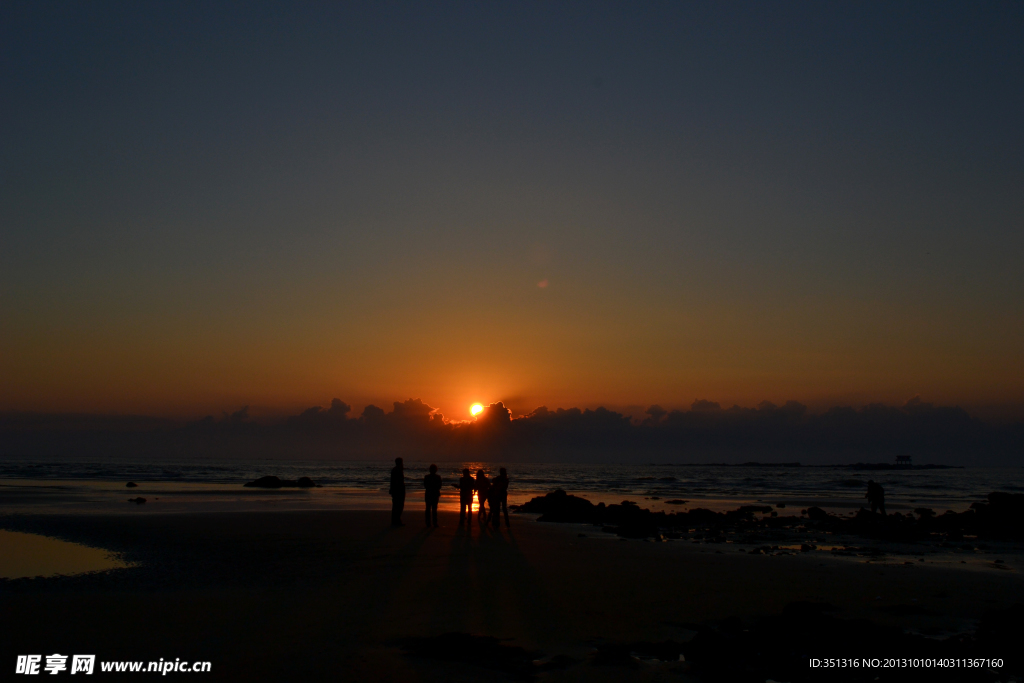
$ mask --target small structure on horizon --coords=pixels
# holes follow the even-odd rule
[[[903,455],[901,456],[896,456],[895,461],[896,467],[912,468],[912,457],[908,455]]]

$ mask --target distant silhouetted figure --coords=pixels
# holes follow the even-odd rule
[[[403,460],[400,457],[395,459],[396,466],[391,471],[391,475],[389,493],[392,498],[392,526],[403,526],[401,517],[404,507],[406,491],[405,485]]]
[[[442,485],[442,479],[437,473],[437,465],[431,464],[429,468],[429,473],[424,477],[425,499],[426,506],[425,512],[426,526],[438,527],[437,511]]]
[[[482,520],[486,523],[485,501],[487,500],[490,488],[490,482],[487,476],[482,469],[477,471],[476,480],[476,485],[478,504],[478,520]]]
[[[507,500],[509,483],[509,479],[505,468],[500,468],[498,477],[494,478],[491,482],[490,509],[490,517],[496,530],[500,525],[500,516],[503,511],[506,528],[510,528],[507,505]]]
[[[869,501],[872,513],[880,511],[883,516],[886,516],[884,500],[884,490],[882,486],[872,480],[868,480],[866,497]]]
[[[475,489],[475,482],[469,470],[464,468],[463,475],[459,480],[458,485],[460,496],[460,518],[459,525],[465,524],[467,517],[471,518],[472,510],[473,493]]]

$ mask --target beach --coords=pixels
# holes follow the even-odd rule
[[[131,566],[100,573],[0,581],[5,667],[20,653],[89,653],[101,660],[211,661],[214,680],[426,680],[717,680],[713,663],[694,655],[694,647],[728,623],[763,624],[803,608],[802,620],[822,618],[825,624],[857,624],[881,634],[897,631],[937,643],[975,630],[987,614],[1020,602],[1024,593],[1019,556],[1006,547],[973,552],[970,561],[925,547],[918,552],[868,557],[817,550],[750,553],[751,543],[624,540],[588,525],[539,523],[533,515],[512,515],[512,528],[459,527],[457,514],[442,509],[439,528],[424,527],[420,497],[409,496],[402,528],[390,528],[387,510],[254,510],[159,513],[149,503],[96,514],[3,514],[0,528],[49,536],[111,551]],[[899,652],[866,652],[838,641],[830,652],[807,652],[807,657],[899,657]],[[644,643],[665,643],[691,656],[671,661],[644,653]],[[805,670],[805,680],[838,680],[833,673]],[[902,680],[883,670],[881,680]],[[1009,659],[1010,651],[988,654]],[[716,670],[729,672],[728,660]]]
[[[0,3],[0,522],[0,680],[177,679],[319,683],[577,682],[790,683],[1024,683],[1024,152],[1024,2],[859,3],[855,2],[21,2]]]

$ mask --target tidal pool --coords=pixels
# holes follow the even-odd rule
[[[68,575],[130,567],[130,565],[118,559],[109,551],[35,534],[0,530],[0,578],[12,579],[43,576]]]

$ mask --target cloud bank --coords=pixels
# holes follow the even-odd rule
[[[405,458],[441,460],[501,460],[511,462],[641,462],[678,463],[801,462],[805,464],[830,464],[863,461],[891,462],[894,455],[912,455],[918,463],[969,465],[1024,465],[1024,421],[991,425],[956,407],[938,406],[913,398],[901,407],[872,404],[860,408],[837,406],[815,415],[794,400],[779,406],[766,401],[754,408],[721,406],[708,400],[696,400],[688,410],[666,410],[654,404],[636,418],[603,408],[592,409],[539,407],[527,415],[515,416],[501,401],[487,406],[474,422],[450,421],[419,398],[393,402],[390,412],[370,404],[355,418],[350,405],[335,397],[328,406],[314,406],[281,420],[262,421],[251,418],[247,407],[223,415],[185,423],[157,418],[74,415],[7,414],[0,416],[0,457],[183,457],[322,458],[346,460]]]

